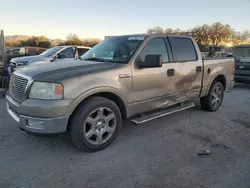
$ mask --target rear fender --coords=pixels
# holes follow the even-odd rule
[[[221,75],[224,76],[224,77],[226,81],[226,77],[224,75],[223,68],[221,67],[217,67],[210,73],[212,74],[213,72],[213,76],[211,78],[208,86],[207,89],[205,96],[208,95],[210,89],[214,81],[217,77]]]

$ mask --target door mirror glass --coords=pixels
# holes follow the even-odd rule
[[[162,67],[163,59],[162,61],[162,56],[160,55],[146,55],[144,61],[141,61],[139,58],[136,62],[138,68],[151,68]]]

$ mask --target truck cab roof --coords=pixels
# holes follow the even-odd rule
[[[132,34],[124,35],[110,36],[106,36],[107,38],[120,37],[127,37],[125,36],[130,37],[146,37],[144,38],[148,37],[152,38],[157,37],[175,37],[190,38],[194,38],[191,36],[183,35],[179,35],[172,33],[174,34]]]

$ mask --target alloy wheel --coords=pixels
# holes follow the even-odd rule
[[[84,123],[84,130],[83,130],[85,138],[90,144],[96,145],[100,145],[106,143],[112,136],[115,131],[116,125],[116,117],[113,111],[110,109],[106,107],[99,107],[90,113],[86,119]]]

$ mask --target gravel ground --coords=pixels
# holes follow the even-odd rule
[[[90,187],[113,188],[117,187],[121,188],[160,187],[172,188],[176,187],[205,188],[212,187],[225,188],[229,187],[236,188],[250,188],[250,85],[236,85],[232,92],[227,92],[222,108],[217,112],[203,112],[198,105],[191,109],[168,116],[140,125],[136,126],[128,122],[124,122],[124,127],[119,137],[111,146],[104,150],[96,153],[87,153],[79,151],[74,147],[66,134],[55,137],[39,137],[31,136],[19,130],[14,122],[5,111],[4,99],[0,99],[0,188],[20,188],[55,187],[62,188],[67,187],[86,188]],[[210,156],[203,158],[197,157],[197,152],[204,149],[208,149],[212,152]]]

